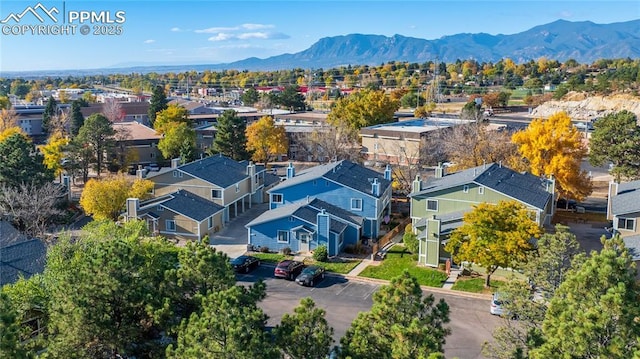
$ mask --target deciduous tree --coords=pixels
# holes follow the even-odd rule
[[[18,119],[18,115],[12,107],[7,109],[0,109],[0,131],[6,130],[10,128],[19,126]]]
[[[114,98],[107,98],[102,105],[102,113],[110,122],[115,123],[121,122],[124,118],[126,114],[122,107],[122,104]]]
[[[284,127],[275,125],[273,118],[269,116],[263,116],[257,121],[248,126],[246,130],[247,144],[246,143],[247,150],[253,153],[252,157],[254,161],[264,163],[266,167],[271,158],[278,154],[286,154],[288,149],[288,141],[285,132]]]
[[[184,107],[180,105],[172,104],[165,109],[158,112],[155,119],[154,124],[154,128],[158,134],[162,134],[166,133],[169,129],[181,123],[188,125],[190,124],[188,111]]]
[[[325,316],[325,310],[316,307],[314,301],[308,297],[302,299],[299,306],[294,309],[294,314],[285,314],[282,319],[280,324],[274,330],[275,342],[279,349],[291,359],[325,359],[329,354],[332,342],[333,328],[329,326]]]
[[[30,182],[22,182],[21,184],[12,186],[5,183],[0,186],[0,209],[5,213],[10,214],[16,227],[28,235],[35,237],[42,237],[46,231],[47,226],[51,223],[56,216],[63,214],[60,205],[65,193],[63,189],[60,185],[49,182],[37,184]]]
[[[499,267],[508,268],[517,268],[526,262],[528,252],[533,250],[532,239],[540,236],[542,232],[538,224],[531,218],[531,214],[525,206],[514,201],[501,201],[496,205],[489,203],[481,203],[475,206],[473,210],[464,214],[464,224],[452,233],[449,240],[445,246],[445,250],[452,254],[455,261],[460,262],[464,261],[476,263],[486,269],[486,287],[490,287],[490,277]]]
[[[360,154],[356,149],[360,146],[350,135],[348,132],[341,128],[337,128],[331,125],[324,125],[309,133],[301,133],[296,136],[296,142],[298,146],[298,155],[302,158],[308,157],[321,162],[346,159],[356,162],[360,161]]]
[[[239,117],[235,111],[231,110],[227,110],[218,118],[217,125],[217,130],[213,145],[213,153],[220,153],[237,161],[249,159],[249,154],[246,149],[247,138],[246,137],[246,125],[244,120]]]
[[[399,108],[400,104],[399,100],[394,100],[387,96],[384,91],[380,90],[364,89],[351,94],[350,96],[339,99],[335,103],[327,118],[328,123],[347,130],[353,138],[357,138],[357,134],[360,128],[377,124],[393,122],[394,114]]]
[[[113,137],[115,133],[111,123],[104,115],[97,113],[88,117],[78,134],[78,138],[90,148],[93,152],[96,163],[96,170],[99,177],[104,163],[104,156],[113,147]]]
[[[151,126],[156,129],[155,122],[157,113],[166,109],[167,107],[167,99],[166,94],[162,86],[158,85],[158,86],[154,87],[150,101],[150,105],[148,111],[148,115]]]
[[[437,304],[433,295],[423,296],[422,291],[416,279],[406,271],[400,276],[393,279],[389,285],[382,286],[373,296],[373,304],[370,312],[361,312],[351,325],[346,334],[341,340],[342,349],[341,358],[396,358],[400,359],[423,358],[434,358],[443,357],[444,346],[446,336],[450,334],[450,329],[445,327],[449,320],[449,307],[442,298]]]
[[[63,169],[61,162],[63,158],[64,153],[63,152],[66,147],[69,143],[69,140],[67,138],[63,137],[61,133],[56,132],[51,134],[47,141],[45,145],[40,146],[40,150],[43,155],[43,162],[48,169],[54,172],[55,177],[56,176],[60,175]]]
[[[640,163],[638,160],[640,157],[640,127],[637,123],[637,116],[633,113],[625,110],[620,112],[607,115],[601,118],[594,123],[594,130],[591,136],[590,142],[589,161],[596,166],[600,166],[608,162],[613,163],[612,173],[618,182],[623,178],[628,179],[636,179],[640,177]]]
[[[164,158],[174,158],[181,157],[182,162],[185,163],[192,161],[194,156],[196,144],[196,132],[189,125],[183,122],[177,122],[172,125],[167,127],[166,131],[158,144],[158,148],[161,152]],[[156,124],[160,118],[160,115],[158,115]],[[191,155],[182,157],[182,155],[190,154]]]
[[[608,240],[603,237],[604,248],[598,253],[592,252],[589,258],[576,270],[568,274],[566,280],[558,287],[546,313],[542,328],[544,344],[531,352],[531,358],[631,358],[639,348],[640,326],[640,305],[638,301],[639,288],[636,279],[636,268],[629,251],[625,248],[622,239],[618,236]]]
[[[547,120],[541,119],[534,119],[526,129],[516,132],[512,137],[512,141],[517,145],[520,153],[526,160],[531,173],[537,176],[554,176],[556,180],[556,187],[561,197],[568,199],[582,200],[591,193],[592,187],[586,171],[581,170],[581,162],[587,153],[586,147],[582,141],[582,134],[571,124],[571,120],[567,114],[562,111],[551,116]]]
[[[100,179],[92,179],[87,182],[80,198],[80,204],[86,213],[92,216],[97,220],[108,219],[117,220],[124,207],[127,198],[138,198],[142,200],[150,197],[150,192],[153,187],[153,182],[148,180],[138,179],[132,181],[122,176]]]

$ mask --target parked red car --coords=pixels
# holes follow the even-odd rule
[[[288,260],[283,261],[279,262],[275,269],[274,274],[275,277],[283,278],[293,280],[301,273],[304,268],[304,264],[300,261]]]

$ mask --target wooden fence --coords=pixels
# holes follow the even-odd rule
[[[411,217],[405,219],[398,225],[391,230],[382,237],[375,243],[373,244],[372,249],[372,253],[374,256],[387,244],[398,234],[403,231],[407,224],[411,223]]]

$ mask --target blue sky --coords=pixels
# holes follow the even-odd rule
[[[28,12],[17,22],[9,15],[22,13],[28,6],[35,7],[38,1],[11,1],[1,0],[0,8],[0,28],[0,71],[20,71],[66,69],[82,69],[151,64],[211,64],[229,62],[254,56],[261,58],[304,50],[323,37],[354,33],[390,35],[396,34],[427,39],[434,39],[459,33],[513,34],[560,19],[572,21],[590,21],[602,24],[640,19],[640,1],[486,1],[482,0],[468,1],[302,1],[157,1],[40,1],[45,9],[57,8],[58,12],[42,23]],[[51,35],[32,35],[23,25],[76,26],[75,34]],[[104,27],[90,20],[80,23],[76,20],[69,22],[71,14],[89,13],[109,15],[109,20],[116,20],[120,10],[122,24],[112,23]],[[109,31],[123,31],[120,35],[93,35],[93,31],[102,29]],[[86,35],[79,34],[82,24],[89,26],[90,33]]]

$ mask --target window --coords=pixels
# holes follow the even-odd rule
[[[438,202],[439,201],[435,200],[428,199],[426,204],[428,212],[429,211],[438,211]]]
[[[273,204],[274,203],[283,203],[283,198],[282,194],[272,194],[271,196]]]
[[[160,205],[157,206],[157,211],[164,211],[164,208]]]
[[[238,183],[236,183],[235,186],[235,191],[237,194],[240,190],[240,187]]]
[[[317,180],[313,180],[312,184],[313,186],[317,186]]]
[[[351,201],[351,210],[356,210],[361,211],[362,209],[362,199],[356,198],[352,198]]]
[[[208,229],[211,229],[213,227],[214,219],[213,221],[213,216],[212,216],[208,218]]]
[[[154,156],[154,154],[152,153],[150,153],[150,158],[153,158]]]
[[[289,217],[289,222],[294,222],[295,220],[296,219],[292,216]]]
[[[165,226],[167,231],[175,232],[176,231],[176,227],[175,222],[174,220],[166,220],[165,222]]]
[[[289,241],[289,233],[288,231],[278,230],[277,233],[277,242],[280,243],[288,243]]]
[[[173,177],[178,177],[178,171],[175,170],[171,173],[173,173]]]
[[[222,197],[222,192],[221,190],[213,189],[211,191],[211,195],[212,199],[221,199]]]
[[[182,172],[178,172],[178,177],[181,178],[183,177],[183,173]]]
[[[634,230],[635,225],[635,221],[634,219],[624,218],[618,218],[618,230]]]
[[[480,195],[484,194],[484,187],[480,186],[479,188],[478,186],[478,194],[482,194]]]
[[[329,186],[329,181],[327,180],[325,180],[325,186],[329,187],[327,186]]]
[[[463,188],[463,193],[468,193],[469,191],[469,187],[468,185],[464,185]]]

